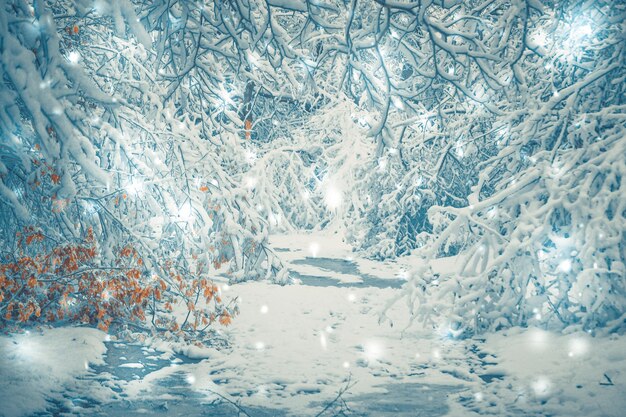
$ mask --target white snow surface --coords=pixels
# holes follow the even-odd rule
[[[485,374],[502,375],[501,379],[493,379],[490,384],[473,384],[469,407],[461,407],[456,400],[464,396],[468,399],[467,392],[451,398],[452,411],[448,415],[468,416],[473,415],[541,415],[564,416],[623,416],[626,405],[626,343],[624,336],[592,337],[584,333],[560,334],[535,328],[524,329],[515,328],[489,335],[479,348],[488,355],[483,359],[494,364],[485,366]]]
[[[358,267],[360,273],[372,275],[381,278],[396,278],[409,279],[408,273],[424,263],[422,259],[411,255],[400,257],[394,260],[378,261],[360,257],[355,253],[340,233],[318,232],[297,232],[288,234],[274,235],[270,236],[270,245],[277,250],[281,259],[288,264],[289,269],[304,275],[320,275],[336,279],[341,282],[360,282],[361,278],[350,275],[315,267],[310,265],[295,264],[292,262],[306,258],[321,258],[344,259],[355,263]],[[455,257],[433,259],[430,264],[434,273],[453,272],[457,266]]]
[[[0,335],[0,415],[8,417],[27,415],[43,411],[49,406],[47,399],[61,400],[63,391],[70,391],[80,384],[77,378],[88,374],[90,364],[104,364],[102,356],[106,351],[104,342],[106,334],[96,329],[88,328],[67,327],[48,329],[10,336]],[[93,395],[104,395],[93,391]]]
[[[286,410],[287,415],[313,416],[334,398],[349,378],[356,384],[343,395],[348,404],[358,410],[370,399],[384,394],[387,403],[410,400],[411,394],[394,392],[393,386],[404,384],[436,392],[447,392],[435,415],[463,416],[484,415],[621,416],[626,406],[626,344],[623,336],[593,337],[584,333],[559,334],[534,328],[516,328],[466,340],[457,340],[444,319],[437,328],[425,328],[415,325],[402,331],[410,313],[405,303],[398,303],[387,313],[396,325],[379,324],[379,315],[389,298],[399,293],[397,288],[311,286],[306,283],[282,286],[265,282],[248,282],[229,286],[219,283],[223,296],[239,296],[241,312],[223,332],[233,346],[224,350],[176,345],[154,339],[147,339],[145,350],[162,360],[169,360],[169,365],[129,381],[107,379],[106,386],[116,385],[129,402],[148,400],[172,401],[174,395],[163,390],[159,382],[180,374],[198,402],[209,403],[222,396],[238,402],[243,407]],[[47,329],[41,334],[6,336],[0,338],[3,353],[0,371],[0,402],[3,416],[28,415],[46,408],[46,398],[57,398],[63,390],[72,390],[90,363],[102,363],[104,333],[84,328]],[[288,266],[306,267],[308,275],[330,277],[341,283],[352,282],[334,271],[293,262],[312,256],[308,251],[312,242],[317,243],[316,258],[346,259],[355,255],[333,235],[302,235],[272,236],[271,242]],[[416,262],[409,257],[397,262],[377,263],[361,259],[353,259],[361,272],[380,278],[396,278]],[[378,409],[367,415],[415,415],[421,406],[417,403],[414,410],[402,412]],[[103,402],[118,397],[94,386],[93,397]],[[171,358],[174,352],[195,359],[194,364]],[[450,258],[438,264],[442,270],[451,266]],[[129,360],[125,367],[141,365]]]

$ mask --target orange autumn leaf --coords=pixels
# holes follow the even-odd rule
[[[132,269],[128,271],[127,272],[126,274],[129,278],[134,279],[138,279],[140,276],[140,271],[136,269]]]
[[[251,120],[247,119],[246,118],[244,126],[245,132],[245,138],[246,140],[250,140],[251,136],[252,123]]]
[[[206,192],[210,189],[206,186],[202,186],[199,189],[201,190],[199,191]]]
[[[227,325],[231,324],[232,319],[230,315],[226,312],[225,312],[220,315],[219,322],[221,324],[224,326],[229,326]]]
[[[60,180],[60,176],[56,174],[52,174],[50,177],[52,182],[55,184],[59,184]]]
[[[73,28],[73,32],[74,34],[78,34],[79,32],[79,27],[76,25],[74,25]]]
[[[33,276],[31,276],[28,281],[27,284],[29,288],[34,288],[36,286],[37,282],[36,278]]]

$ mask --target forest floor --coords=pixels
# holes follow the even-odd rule
[[[142,343],[123,342],[91,328],[63,327],[17,335],[0,335],[0,416],[77,415],[283,416],[349,415],[374,416],[464,416],[477,415],[622,416],[626,406],[626,338],[617,335],[600,338],[581,333],[559,334],[539,329],[514,329],[467,340],[455,340],[444,327],[433,329],[416,324],[407,328],[409,312],[402,300],[389,310],[390,322],[379,323],[379,313],[391,297],[397,295],[411,266],[412,258],[386,263],[354,258],[349,248],[330,235],[272,236],[272,243],[300,283],[286,287],[257,281],[228,286],[225,280],[217,279],[225,296],[240,296],[241,313],[222,334],[231,344],[221,349],[177,346],[149,338]],[[453,258],[437,265],[441,270],[455,265]]]

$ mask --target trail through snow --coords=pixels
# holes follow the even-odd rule
[[[12,388],[0,381],[0,415],[16,416],[39,411],[39,415],[82,414],[121,416],[138,415],[231,416],[242,410],[252,416],[314,416],[326,408],[324,417],[344,412],[348,415],[372,416],[512,415],[532,415],[617,416],[626,406],[623,394],[626,371],[626,356],[623,337],[595,339],[583,334],[558,335],[536,329],[516,329],[482,338],[454,341],[445,325],[435,329],[412,328],[401,331],[409,312],[402,302],[388,313],[396,326],[379,322],[378,310],[399,290],[414,259],[382,263],[352,258],[349,248],[331,235],[274,236],[271,241],[301,284],[283,286],[254,281],[229,287],[224,280],[219,283],[225,296],[240,296],[241,315],[223,333],[232,343],[227,349],[181,348],[154,340],[141,345],[106,339],[94,329],[49,330],[40,335],[5,337],[0,338],[9,355],[0,368],[1,379],[13,378]],[[45,340],[48,335],[57,348],[43,347],[41,353],[20,354],[20,345],[30,337]],[[12,391],[34,393],[34,406],[25,408],[16,403],[9,407]],[[90,349],[80,349],[58,336],[64,331]],[[17,376],[21,373],[47,372],[42,366],[53,369],[51,376]],[[62,369],[67,354],[84,367],[72,366]],[[345,403],[331,401],[350,383],[350,387],[341,397]],[[438,265],[443,269],[454,264],[449,260]],[[80,339],[82,332],[89,332],[89,338]],[[52,377],[57,386],[45,385]]]

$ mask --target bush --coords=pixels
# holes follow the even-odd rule
[[[53,323],[61,321],[95,325],[106,332],[112,323],[116,323],[146,329],[147,316],[156,331],[176,333],[186,338],[197,338],[214,324],[228,325],[237,311],[236,307],[226,306],[220,297],[218,287],[207,278],[184,279],[170,262],[166,276],[161,278],[147,270],[139,253],[131,244],[115,249],[116,259],[112,265],[102,265],[92,229],[88,229],[82,238],[71,244],[57,245],[43,234],[40,229],[29,227],[16,234],[16,249],[14,253],[4,256],[0,264],[0,327],[29,323]],[[185,304],[188,312],[182,317],[177,317],[173,310],[176,304]]]

